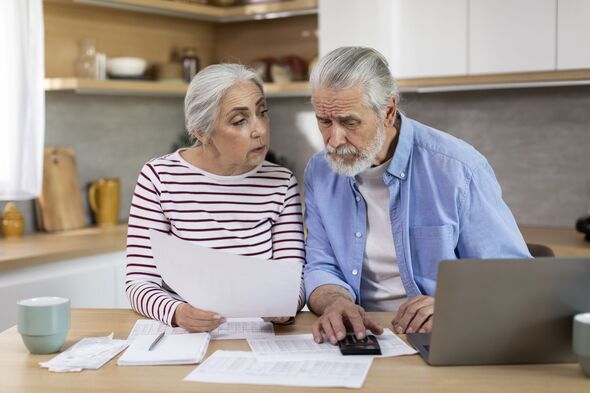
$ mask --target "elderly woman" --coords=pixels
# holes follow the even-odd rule
[[[212,331],[225,320],[213,310],[201,310],[190,305],[164,283],[152,259],[149,233],[150,229],[173,234],[179,238],[199,245],[242,255],[277,260],[293,259],[304,262],[303,230],[300,198],[297,181],[289,169],[264,161],[269,145],[269,117],[261,79],[254,73],[238,64],[220,64],[207,67],[197,74],[190,84],[185,99],[185,127],[195,142],[193,146],[153,159],[144,165],[139,176],[132,201],[129,217],[127,248],[126,292],[134,310],[148,317],[195,332]],[[299,309],[304,305],[304,291],[302,286],[299,297]],[[274,323],[286,323],[288,318],[271,318]]]

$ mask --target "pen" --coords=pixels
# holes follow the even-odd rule
[[[153,350],[159,342],[160,342],[164,335],[164,332],[161,332],[155,339],[151,344],[147,351],[149,351]]]

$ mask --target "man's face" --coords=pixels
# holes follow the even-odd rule
[[[325,144],[327,161],[335,172],[347,176],[354,176],[372,165],[377,155],[381,151],[385,138],[384,124],[370,107],[365,104],[363,91],[361,87],[337,90],[322,88],[314,90],[312,100],[319,128]]]

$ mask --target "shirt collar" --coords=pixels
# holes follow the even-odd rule
[[[386,171],[391,175],[401,180],[406,180],[408,176],[407,170],[413,145],[414,131],[411,123],[406,116],[398,112],[401,120],[401,126],[399,131],[398,142],[391,161]]]

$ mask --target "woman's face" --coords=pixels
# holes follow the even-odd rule
[[[269,118],[265,98],[259,88],[253,82],[240,82],[228,90],[221,102],[219,113],[214,123],[213,131],[210,137],[204,139],[203,141],[207,148],[214,149],[219,163],[228,173],[239,174],[249,171],[261,163],[265,158],[269,144]]]

